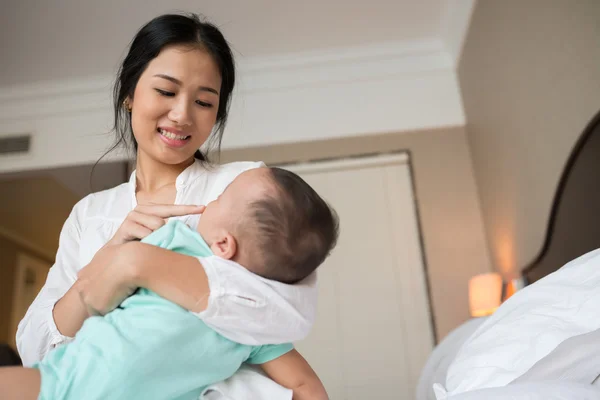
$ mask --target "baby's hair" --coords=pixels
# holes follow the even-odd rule
[[[278,168],[269,168],[271,180],[275,188],[274,193],[251,203],[248,210],[252,223],[255,227],[253,241],[260,254],[254,256],[258,268],[253,270],[263,277],[285,283],[293,284],[309,276],[324,261],[336,244],[339,230],[338,214],[301,178],[292,172]]]

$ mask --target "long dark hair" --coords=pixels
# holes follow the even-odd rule
[[[231,98],[235,82],[235,68],[233,56],[230,46],[218,28],[213,24],[202,19],[198,14],[167,14],[156,17],[141,28],[132,41],[127,55],[124,59],[119,69],[113,92],[114,122],[113,128],[117,140],[105,155],[120,146],[124,146],[128,150],[137,151],[137,143],[133,134],[131,123],[131,115],[122,104],[128,97],[132,100],[135,89],[140,77],[148,65],[166,46],[177,45],[186,45],[200,47],[212,56],[220,71],[222,80],[220,91],[220,97],[215,126],[207,142],[207,148],[219,153],[224,129],[227,121]],[[195,152],[194,157],[202,161],[208,161],[208,156],[199,149]]]

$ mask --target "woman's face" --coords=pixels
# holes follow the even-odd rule
[[[132,126],[134,135],[138,145],[138,157],[147,157],[166,164],[173,165],[189,162],[195,153],[206,141],[215,125],[220,96],[221,78],[220,72],[212,57],[205,51],[184,46],[165,47],[154,60],[150,62],[141,76],[135,89],[133,99],[129,99],[132,110]]]

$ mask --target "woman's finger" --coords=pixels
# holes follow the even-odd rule
[[[121,226],[124,230],[125,236],[125,241],[135,240],[137,239],[141,240],[154,231],[150,229],[133,221],[127,221]]]
[[[163,226],[166,223],[164,218],[158,217],[154,215],[149,214],[145,214],[134,210],[129,213],[128,218],[131,221],[133,221],[140,225],[144,226],[152,231],[156,230]]]
[[[204,206],[192,205],[162,205],[155,204],[151,205],[139,205],[134,209],[140,213],[154,215],[158,217],[165,218],[188,215],[193,214],[201,214],[204,210]]]

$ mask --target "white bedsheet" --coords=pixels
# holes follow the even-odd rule
[[[416,390],[416,400],[436,400],[433,388],[434,383],[439,382],[445,382],[447,371],[449,366],[454,359],[460,348],[464,343],[487,318],[479,318],[471,319],[461,325],[447,335],[433,350],[421,372],[419,381]]]
[[[292,390],[282,387],[267,377],[258,367],[250,365],[243,365],[236,374],[226,380],[210,386],[204,391],[199,400],[279,400],[292,400]]]
[[[600,399],[600,386],[596,386],[600,373],[600,329],[586,334],[575,336],[564,341],[548,355],[537,362],[527,372],[505,386],[473,390],[449,396],[442,387],[436,387],[436,394],[439,399],[456,400],[520,399],[566,399],[570,400],[591,399]]]
[[[597,385],[597,390],[600,390],[600,381],[598,378],[600,375],[600,329],[588,333],[572,337],[562,342],[555,350],[532,366],[526,373],[514,380],[511,384],[526,382],[541,381],[563,381]]]
[[[600,329],[600,250],[595,250],[573,261],[554,273],[518,292],[500,307],[465,343],[450,366],[445,382],[440,382],[436,393],[439,399],[464,400],[478,397],[456,397],[460,394],[474,392],[483,396],[483,389],[496,388],[506,396],[516,396],[517,390],[513,387],[530,387],[534,382],[538,391],[542,385],[553,385],[533,380],[553,380],[558,376],[565,376],[564,385],[577,384],[591,390],[600,399],[598,387],[590,389],[590,383],[573,382],[573,379],[565,379],[572,373],[582,375],[584,370],[577,370],[577,366],[586,365],[600,371],[600,357],[590,358],[582,346],[600,348],[600,331],[597,336],[587,334]],[[557,353],[546,360],[561,360],[563,366],[543,370],[538,363],[556,349]],[[570,361],[564,356],[570,352],[559,351],[562,343],[571,346],[578,346],[579,356]],[[559,384],[553,397],[543,397],[560,399],[561,391]],[[535,365],[538,369],[538,374],[524,375]],[[490,389],[483,398],[491,398],[496,392]],[[574,396],[565,398],[574,399],[587,398]],[[518,398],[535,399],[539,397],[513,397]],[[570,342],[565,341],[580,336]],[[587,375],[596,373],[587,371]]]
[[[449,397],[448,400],[596,400],[600,399],[600,392],[592,386],[578,383],[568,382],[529,382],[510,385],[505,387],[480,389],[475,391],[466,392]]]

